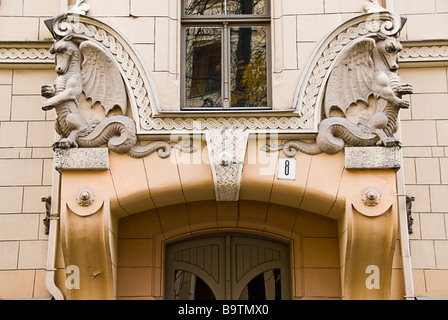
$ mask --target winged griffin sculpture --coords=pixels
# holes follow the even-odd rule
[[[55,108],[57,116],[55,128],[61,139],[52,146],[56,148],[66,149],[80,147],[100,147],[106,145],[113,151],[122,154],[127,154],[136,158],[142,158],[158,150],[160,157],[168,157],[171,152],[171,144],[164,142],[154,142],[144,146],[139,145],[134,120],[126,115],[127,111],[127,96],[125,86],[119,70],[108,53],[98,44],[88,39],[78,44],[73,37],[69,35],[55,42],[51,50],[55,54],[56,60],[55,70],[58,75],[53,85],[43,85],[41,95],[46,98],[41,109],[47,111]],[[102,105],[108,115],[113,110],[119,110],[120,115],[113,115],[101,121],[87,122],[84,116],[80,113],[79,105],[82,92],[92,102],[92,106],[98,102]]]
[[[402,83],[397,71],[399,54],[402,49],[402,45],[396,36],[387,36],[380,33],[371,36],[365,36],[354,41],[342,50],[334,62],[333,69],[328,79],[323,106],[325,118],[321,121],[315,143],[309,143],[302,141],[288,141],[283,145],[276,148],[266,147],[270,151],[282,149],[287,156],[294,156],[298,151],[312,155],[322,153],[335,154],[343,150],[345,146],[379,146],[392,147],[400,144],[394,137],[398,127],[397,121],[400,109],[409,107],[409,102],[404,100],[402,96],[413,93],[411,85]]]

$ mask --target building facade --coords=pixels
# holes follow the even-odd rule
[[[0,12],[0,299],[231,299],[252,300],[351,299],[393,300],[448,297],[448,0],[320,1],[288,0],[107,0],[2,0]]]

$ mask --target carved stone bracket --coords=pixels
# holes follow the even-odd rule
[[[217,201],[238,201],[243,167],[247,144],[247,135],[244,129],[237,126],[229,128],[221,128],[208,130],[206,135],[210,158],[212,165],[212,172],[214,177],[216,198]]]
[[[346,251],[342,254],[345,264],[343,268],[344,280],[343,294],[345,299],[377,300],[390,299],[392,283],[392,268],[398,222],[396,188],[396,178],[393,170],[384,170],[380,172],[365,170],[347,171],[346,179],[347,188],[345,213],[346,217]]]

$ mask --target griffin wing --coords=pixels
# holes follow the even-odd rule
[[[344,49],[336,59],[334,68],[328,81],[325,100],[325,113],[328,118],[332,110],[339,109],[345,115],[349,107],[353,104],[362,101],[368,104],[369,96],[373,94],[372,88],[374,73],[374,63],[371,55],[376,44],[374,39],[368,38],[363,38],[353,42],[348,48]]]
[[[127,96],[123,80],[118,68],[108,53],[99,45],[92,41],[85,41],[80,45],[80,49],[84,57],[82,68],[83,90],[87,98],[92,100],[92,106],[97,102],[101,103],[105,110],[107,115],[114,107],[118,106],[121,110],[122,114],[126,114],[127,104]]]

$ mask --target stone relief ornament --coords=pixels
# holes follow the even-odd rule
[[[281,146],[285,154],[292,157],[298,151],[312,155],[322,153],[335,154],[343,150],[345,146],[378,146],[393,147],[401,144],[393,137],[397,130],[397,122],[400,109],[409,107],[409,102],[403,99],[403,95],[413,94],[411,85],[402,83],[398,74],[398,57],[403,47],[396,36],[386,36],[379,33],[373,36],[359,38],[341,52],[335,62],[326,86],[324,102],[324,118],[320,123],[315,143],[309,143],[301,141],[289,141]]]
[[[74,6],[69,10],[68,9],[68,13],[75,14],[85,15],[90,10],[90,6],[89,5],[84,3],[85,0],[77,0]]]
[[[393,147],[401,145],[393,136],[397,129],[397,121],[400,108],[409,108],[409,103],[403,99],[403,95],[413,94],[412,86],[402,83],[398,73],[398,58],[403,48],[398,36],[404,26],[406,19],[388,11],[378,5],[377,1],[371,1],[365,4],[366,14],[352,20],[346,25],[351,25],[348,29],[337,31],[330,35],[316,52],[309,65],[314,67],[305,72],[298,89],[294,103],[299,113],[304,113],[314,108],[316,115],[320,115],[315,142],[307,142],[299,140],[291,140],[282,145],[267,144],[262,148],[268,152],[283,150],[286,156],[293,157],[298,151],[312,155],[323,153],[335,154],[341,151],[347,146],[359,147],[378,146]]]
[[[381,199],[381,194],[377,189],[373,188],[366,188],[362,193],[362,201],[365,205],[370,207],[374,207],[378,205]]]
[[[336,148],[325,148],[324,143],[333,145],[327,141],[307,144],[301,141],[291,141],[281,146],[266,146],[267,151],[282,150],[289,151],[291,156],[301,149],[294,144],[304,144],[304,152],[315,154],[323,152],[332,153],[338,152],[351,143],[350,135],[355,145],[395,144],[395,139],[388,135],[389,127],[374,120],[384,120],[384,116],[395,105],[379,101],[387,98],[384,94],[380,100],[380,91],[373,91],[373,80],[378,71],[383,71],[383,77],[375,78],[390,81],[385,87],[394,90],[397,98],[406,93],[397,76],[393,81],[389,74],[397,71],[382,69],[380,63],[373,59],[373,53],[389,40],[398,42],[395,47],[400,48],[397,35],[403,26],[401,17],[373,4],[365,14],[352,18],[338,27],[322,40],[310,59],[302,75],[290,110],[257,113],[217,115],[201,112],[194,116],[181,113],[164,112],[160,104],[154,84],[143,63],[130,43],[113,28],[98,20],[79,13],[63,14],[45,21],[57,42],[73,43],[82,54],[75,73],[81,74],[81,91],[93,101],[100,101],[106,111],[112,110],[105,120],[98,122],[88,122],[83,116],[79,117],[79,95],[68,101],[55,102],[56,98],[69,83],[68,76],[60,73],[54,86],[43,89],[43,93],[48,99],[45,108],[56,108],[58,118],[56,128],[63,134],[56,147],[95,147],[107,144],[111,150],[135,157],[143,157],[157,151],[164,156],[169,156],[171,148],[176,145],[158,141],[146,146],[138,144],[138,136],[147,141],[178,132],[187,135],[201,134],[206,137],[215,187],[217,201],[234,201],[238,200],[248,138],[250,134],[262,133],[291,136],[313,138],[317,135],[325,141],[325,126],[331,140],[337,140]],[[329,116],[324,115],[329,85],[331,76],[337,77],[336,64],[341,66],[339,77],[344,77],[343,67],[348,64],[351,54],[371,68],[364,68],[364,74],[369,74],[372,94],[358,96],[350,106],[337,105],[329,108]],[[86,80],[97,87],[99,81],[93,80],[96,71],[88,73],[89,65],[101,66],[96,61],[103,58],[104,70],[117,69],[125,84],[128,111],[115,99],[109,102],[85,91],[89,91]],[[55,52],[57,63],[66,58],[63,53]],[[363,108],[354,108],[354,104],[364,104]],[[226,161],[222,162],[222,153],[227,155]],[[353,84],[359,78],[353,73]],[[336,96],[333,101],[343,101]],[[385,110],[377,110],[377,104]],[[358,60],[352,68],[357,69]],[[184,151],[188,150],[190,146],[185,146]],[[78,0],[78,6],[84,3]],[[370,64],[367,58],[370,54]]]
[[[57,78],[53,85],[44,85],[41,91],[43,97],[47,98],[42,107],[46,111],[55,109],[57,116],[55,130],[62,138],[52,147],[63,149],[82,147],[87,148],[100,147],[106,145],[114,152],[122,154],[127,154],[135,158],[143,158],[157,151],[160,157],[165,158],[170,156],[172,146],[166,142],[155,142],[145,145],[139,145],[134,120],[126,115],[127,109],[127,93],[121,75],[107,51],[93,41],[82,41],[78,44],[72,35],[68,35],[54,42],[51,52],[55,54]],[[113,115],[101,121],[94,121],[88,122],[79,110],[79,103],[82,92],[94,104],[98,101],[105,110],[107,115],[114,109],[118,109],[122,115]]]
[[[78,204],[83,207],[88,207],[93,204],[93,203],[95,200],[95,196],[94,192],[90,189],[89,188],[85,188],[81,190],[80,191],[76,198]]]

